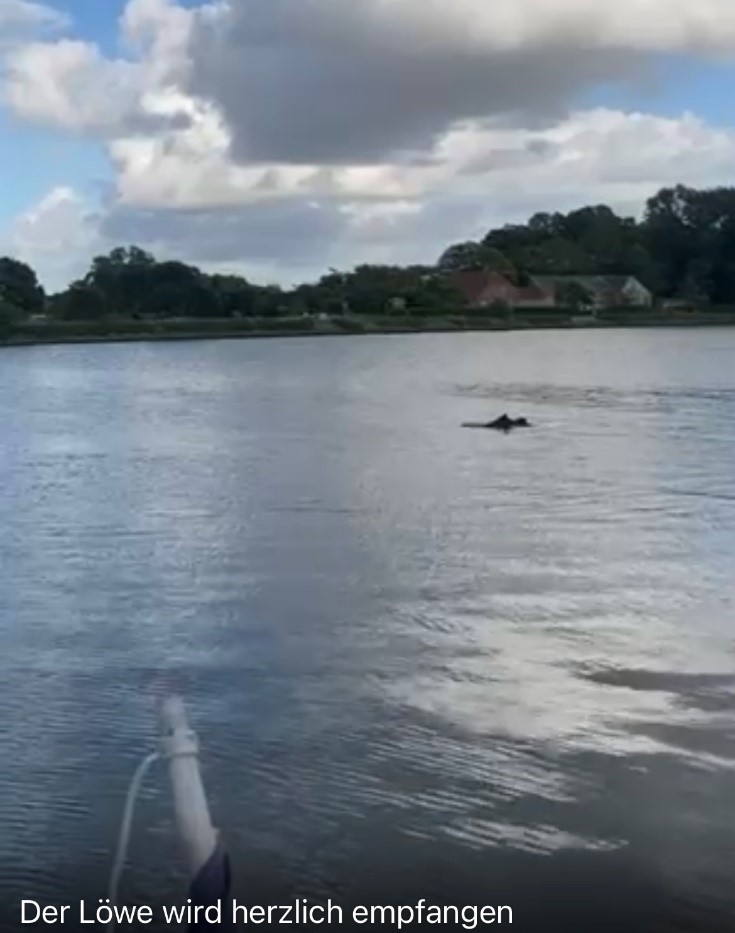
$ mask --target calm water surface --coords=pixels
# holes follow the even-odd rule
[[[5,349],[0,362],[0,900],[102,897],[124,795],[132,770],[154,741],[153,682],[164,673],[184,692],[203,743],[205,783],[234,859],[239,895],[255,903],[292,896],[510,904],[522,929],[637,923],[640,928],[725,929],[735,920],[735,573],[735,330],[416,336]],[[183,895],[164,774],[151,778],[140,802],[125,889],[130,900]],[[459,424],[507,412],[529,416],[536,428],[507,436],[461,429]]]

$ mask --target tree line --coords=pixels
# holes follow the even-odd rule
[[[112,317],[133,319],[254,317],[259,318],[290,317],[313,315],[405,313],[439,314],[461,303],[461,297],[444,275],[434,268],[361,265],[349,273],[330,272],[314,284],[304,284],[292,289],[257,285],[238,275],[208,274],[195,267],[179,261],[159,261],[138,246],[115,248],[109,255],[95,257],[88,274],[58,294],[45,296],[34,271],[26,264],[11,258],[0,259],[0,320],[19,320],[28,316],[45,314],[54,319],[70,321],[95,320]]]
[[[439,261],[439,267],[445,269],[490,268],[509,275],[521,285],[532,274],[561,275],[605,275],[622,274],[635,276],[659,298],[682,298],[693,303],[735,304],[735,188],[723,187],[701,190],[679,185],[662,189],[647,201],[641,220],[619,216],[606,205],[589,206],[567,213],[536,213],[526,224],[508,225],[490,231],[481,241],[460,243],[449,247]]]
[[[561,275],[633,274],[659,298],[681,298],[695,303],[735,304],[735,188],[695,189],[680,185],[663,189],[648,200],[641,220],[620,216],[605,205],[588,206],[568,213],[537,213],[525,224],[506,225],[489,231],[482,240],[454,244],[431,266],[360,265],[348,273],[331,270],[317,282],[289,289],[257,285],[238,275],[209,274],[180,261],[159,261],[138,246],[118,247],[105,256],[94,258],[86,275],[59,293],[46,296],[33,269],[15,258],[0,258],[0,329],[31,315],[45,314],[59,320],[94,320],[109,317],[144,318],[174,318],[281,317],[324,314],[441,314],[461,308],[463,300],[451,277],[458,270],[486,269],[503,273],[522,286],[532,274]]]

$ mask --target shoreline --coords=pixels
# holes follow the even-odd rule
[[[708,327],[735,327],[735,309],[720,313],[656,316],[627,316],[625,320],[617,316],[583,321],[567,319],[539,320],[522,319],[510,322],[491,318],[453,317],[434,319],[389,321],[377,318],[316,320],[312,319],[274,319],[263,326],[251,326],[250,322],[233,326],[233,321],[220,319],[210,320],[143,322],[124,321],[99,324],[82,322],[59,322],[24,324],[11,334],[0,338],[0,348],[46,345],[208,340],[273,339],[281,337],[332,337],[443,333],[511,332],[547,330],[661,329],[690,329]]]

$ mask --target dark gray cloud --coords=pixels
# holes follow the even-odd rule
[[[401,263],[433,263],[450,241],[481,235],[488,229],[484,219],[488,206],[474,196],[437,197],[416,213],[397,217],[385,223],[355,225],[348,214],[339,209],[337,201],[324,200],[316,204],[305,200],[269,201],[233,209],[191,210],[151,210],[111,205],[100,226],[100,238],[108,246],[123,243],[135,243],[154,252],[160,258],[174,258],[206,267],[228,265],[243,270],[268,268],[279,281],[290,283],[316,278],[330,267],[346,269],[363,262],[392,264]]]
[[[348,221],[333,203],[311,203],[305,200],[268,200],[246,206],[200,210],[147,210],[133,207],[113,206],[104,219],[101,232],[107,241],[117,243],[133,242],[150,247],[160,243],[167,255],[186,261],[206,263],[235,262],[275,262],[285,267],[301,268],[326,261],[331,247],[345,230]]]
[[[495,51],[451,33],[444,42],[422,35],[420,17],[414,30],[396,28],[388,14],[371,15],[371,5],[357,0],[230,0],[229,11],[215,20],[203,19],[195,27],[191,48],[194,63],[190,90],[219,104],[233,134],[232,157],[241,162],[253,161],[334,164],[376,161],[402,153],[414,157],[456,120],[497,115],[514,117],[529,125],[529,120],[546,121],[558,118],[578,92],[598,82],[626,79],[643,68],[644,57],[622,49],[570,48],[558,42],[514,51]]]

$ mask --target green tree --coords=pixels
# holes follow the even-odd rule
[[[11,335],[16,325],[23,316],[22,312],[16,307],[3,299],[0,299],[0,339],[5,339]]]
[[[253,312],[256,317],[260,317],[271,318],[279,316],[288,304],[288,296],[279,286],[273,285],[258,288],[254,295],[253,308]]]
[[[407,283],[404,271],[394,266],[364,264],[357,267],[350,273],[343,277],[342,290],[346,304],[350,311],[357,314],[383,314],[392,299],[405,297]]]
[[[489,231],[482,241],[485,247],[492,247],[501,252],[516,269],[516,281],[522,285],[532,274],[635,274],[647,287],[657,290],[661,287],[660,258],[651,255],[644,225],[629,217],[620,217],[606,205],[592,205],[565,214],[537,213],[525,224],[513,224]]]
[[[528,251],[544,242],[548,235],[542,230],[537,229],[531,230],[527,225],[517,224],[508,224],[500,228],[489,231],[482,242],[484,246],[492,248],[503,254],[518,272],[524,272],[524,260]]]
[[[515,275],[515,268],[509,260],[499,249],[476,242],[469,241],[451,246],[440,257],[437,267],[441,272],[448,272],[485,269],[511,275]]]
[[[12,306],[24,315],[38,314],[44,311],[45,297],[44,292],[38,281],[35,271],[27,264],[16,259],[7,257],[0,257],[0,300]]]
[[[524,270],[530,273],[556,275],[573,274],[586,274],[593,271],[593,264],[583,248],[574,242],[559,236],[553,236],[523,250],[521,254],[521,265]]]
[[[136,246],[114,248],[108,255],[95,257],[83,284],[101,293],[108,313],[118,316],[185,317],[218,317],[232,314],[235,306],[247,307],[250,296],[247,291],[247,283],[240,281],[235,287],[235,277],[209,277],[195,267],[175,260],[159,262],[150,254]]]
[[[559,213],[552,214],[544,212],[539,212],[532,216],[528,223],[528,229],[532,234],[550,238],[563,237],[565,233],[564,220],[564,216]]]
[[[683,284],[690,276],[690,266],[698,256],[697,234],[690,220],[690,206],[695,194],[693,190],[680,185],[673,188],[664,188],[647,201],[643,224],[644,241],[651,256],[658,267],[663,295],[675,295],[679,293]]]
[[[671,188],[664,188],[648,201],[642,227],[643,240],[659,271],[662,294],[712,301],[716,303],[729,303],[735,300],[735,188],[722,187],[704,190],[698,190],[680,185]]]
[[[413,287],[406,296],[406,304],[412,312],[440,316],[461,309],[465,303],[462,294],[454,284],[444,276],[431,273],[423,273],[418,276]]]
[[[252,315],[255,301],[255,287],[242,277],[235,275],[228,275],[216,274],[208,277],[209,283],[217,296],[222,314],[227,317]]]
[[[84,280],[84,284],[98,289],[103,293],[109,311],[115,315],[130,316],[142,313],[143,307],[150,293],[151,285],[151,274],[157,265],[153,256],[136,246],[114,248],[107,256],[95,257],[89,272]]]
[[[593,297],[589,292],[582,284],[575,281],[559,283],[556,289],[556,297],[557,303],[576,312],[584,310],[589,310],[593,307],[594,303]]]
[[[95,321],[104,318],[108,312],[108,306],[103,292],[98,288],[82,281],[74,283],[65,291],[54,297],[51,306],[52,316],[64,321]]]
[[[196,268],[178,261],[167,261],[152,264],[146,271],[147,293],[138,297],[137,306],[141,314],[157,317],[216,317],[222,315],[222,307],[218,295],[209,278]]]

